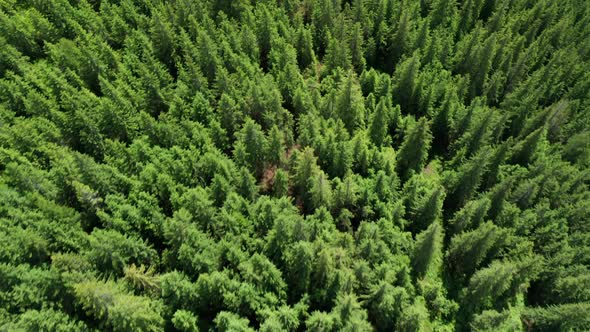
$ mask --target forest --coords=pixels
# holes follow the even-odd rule
[[[426,331],[590,331],[590,3],[581,0],[0,0],[0,331],[221,331]]]

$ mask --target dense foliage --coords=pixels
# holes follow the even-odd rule
[[[272,1],[227,0],[1,0],[0,9],[0,331],[455,331],[590,331],[590,7],[585,0],[287,0]]]

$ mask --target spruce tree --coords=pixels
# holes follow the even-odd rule
[[[445,209],[455,210],[465,205],[473,196],[480,185],[482,176],[487,168],[489,149],[487,148],[481,151],[475,156],[461,165],[456,173],[449,173],[446,178],[447,186],[449,189],[449,193],[445,201]]]
[[[339,117],[343,122],[346,128],[350,134],[353,134],[357,128],[362,128],[365,124],[365,109],[362,95],[359,84],[355,75],[350,71],[340,86],[336,100],[336,110]]]
[[[397,67],[394,75],[395,79],[393,94],[395,101],[400,105],[403,112],[410,114],[416,114],[418,111],[418,93],[417,89],[419,81],[420,57],[419,53],[415,52],[412,56],[401,62]]]
[[[307,208],[310,212],[320,207],[324,207],[330,209],[333,203],[333,197],[331,185],[328,178],[325,173],[321,171],[316,176],[309,178],[307,186],[309,191],[308,190],[309,199],[306,203]]]
[[[265,157],[265,153],[267,149],[268,142],[260,126],[251,119],[247,119],[237,136],[236,144],[234,145],[234,149],[236,152],[240,151],[240,159],[238,159],[242,166],[248,167],[257,177],[261,176],[264,169]]]
[[[386,140],[388,131],[389,123],[389,118],[390,114],[389,109],[385,100],[381,99],[377,105],[375,110],[371,117],[369,128],[369,134],[373,143],[377,146],[381,146],[387,143]]]
[[[421,172],[425,165],[428,158],[428,153],[431,145],[432,137],[427,119],[423,117],[410,129],[397,155],[397,163],[396,165],[398,173],[402,179],[408,179],[412,172],[418,173]]]
[[[413,267],[416,277],[420,279],[426,277],[436,278],[441,272],[443,261],[443,240],[444,236],[443,232],[443,228],[440,222],[434,222],[424,231],[416,236],[416,244],[413,255]]]

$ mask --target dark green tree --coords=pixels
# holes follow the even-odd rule
[[[397,155],[397,159],[396,170],[402,179],[408,179],[412,172],[418,173],[422,171],[427,161],[432,139],[432,135],[426,118],[421,118],[415,125],[410,128]]]

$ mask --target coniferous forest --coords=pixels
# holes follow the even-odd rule
[[[0,0],[0,331],[590,331],[590,4],[585,0],[101,0]]]

